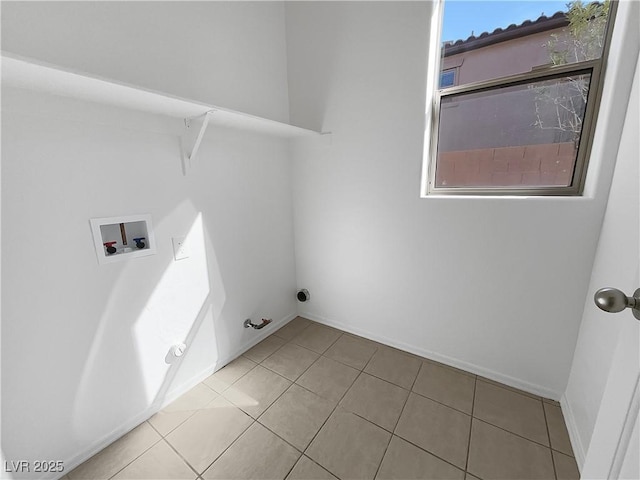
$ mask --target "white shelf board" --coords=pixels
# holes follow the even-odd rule
[[[181,118],[193,118],[212,112],[210,124],[259,132],[282,137],[295,137],[320,135],[320,133],[280,122],[255,116],[248,114],[189,100],[118,82],[68,70],[2,52],[2,84],[6,86],[46,93],[151,113]]]

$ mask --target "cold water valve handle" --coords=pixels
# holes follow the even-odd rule
[[[144,249],[145,247],[146,246],[144,241],[146,237],[139,237],[133,239],[138,249]]]
[[[251,322],[251,319],[246,319],[244,322],[244,328],[248,328],[251,327],[255,329],[261,329],[265,327],[267,325],[272,322],[272,319],[262,319],[262,323],[260,324],[255,324]]]

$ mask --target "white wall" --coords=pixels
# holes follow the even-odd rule
[[[210,125],[193,170],[185,177],[182,173],[179,136],[183,121],[3,87],[2,96],[2,284],[2,449],[6,460],[62,459],[69,469],[141,421],[162,405],[296,315],[290,157],[286,141]],[[73,3],[47,4],[3,4],[3,49],[130,82],[220,104],[276,118],[288,117],[282,5],[177,4]],[[151,213],[158,247],[157,255],[99,266],[94,249],[89,218]],[[212,33],[226,40],[189,47],[190,21],[201,31],[209,14]],[[188,235],[191,258],[173,261],[171,236]],[[164,359],[172,343],[187,339],[188,351],[181,361],[168,366]],[[202,53],[223,59],[231,70],[221,69],[222,80],[202,62]],[[246,318],[272,317],[275,325],[258,332],[241,325]],[[187,60],[211,82],[185,75],[178,63]],[[185,28],[147,31],[148,26],[170,21]],[[78,7],[78,17],[68,17]]]
[[[108,111],[85,104],[4,90],[2,123],[3,145],[3,326],[2,347],[3,417],[2,446],[7,459],[61,458],[70,464],[90,448],[145,419],[156,408],[238,354],[259,338],[258,332],[241,326],[245,318],[287,320],[295,315],[290,159],[284,141],[213,128],[202,145],[198,163],[187,177],[182,176],[178,135],[118,126],[110,120],[120,118],[120,125],[163,125],[160,121],[136,113]],[[96,259],[89,218],[150,212],[153,219],[158,251],[157,255],[99,266]],[[174,262],[171,236],[188,235],[191,258]],[[186,339],[189,351],[182,361],[169,367],[164,360],[171,345]]]
[[[159,91],[282,121],[288,121],[287,67],[285,47],[284,7],[282,2],[185,2],[181,1],[121,2],[96,1],[86,2],[45,1],[41,2],[2,2],[2,50],[46,61],[57,65]]]
[[[623,136],[619,144],[615,170],[590,282],[584,305],[584,312],[563,404],[579,465],[583,462],[588,451],[621,329],[624,316],[629,314],[611,315],[598,310],[593,301],[593,295],[598,289],[609,286],[621,289],[630,295],[637,289],[639,244],[638,191],[638,133],[639,129],[638,74],[636,70],[635,82],[635,95],[629,99]],[[636,31],[635,36],[626,39],[627,52],[623,59],[624,67],[632,72],[637,69],[638,59],[634,63],[631,58],[639,59],[640,36],[637,32],[637,21],[640,16],[640,5],[635,2],[623,4],[629,31]],[[612,62],[621,60],[613,57]]]
[[[319,142],[313,147],[298,145],[294,157],[294,201],[297,277],[299,286],[310,289],[312,301],[302,307],[301,314],[552,398],[560,398],[567,381],[611,175],[611,154],[617,130],[601,132],[594,156],[587,195],[581,198],[419,198],[423,137],[426,66],[430,5],[422,2],[291,2],[286,5],[291,120],[297,124],[333,132],[331,144]],[[630,79],[621,88],[622,101],[608,106],[623,106]],[[600,126],[608,125],[606,115]]]

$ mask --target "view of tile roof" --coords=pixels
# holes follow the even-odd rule
[[[449,41],[444,43],[444,56],[448,56],[483,47],[489,45],[540,32],[563,27],[568,25],[569,21],[565,12],[560,11],[550,16],[543,15],[534,20],[526,20],[520,24],[512,24],[505,28],[498,28],[491,32],[484,32],[479,35],[472,35],[463,40]]]

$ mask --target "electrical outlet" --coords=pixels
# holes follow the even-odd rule
[[[186,237],[182,236],[180,237],[174,237],[172,238],[174,253],[174,258],[176,261],[179,260],[184,259],[189,257],[189,253],[188,246],[186,243]]]

